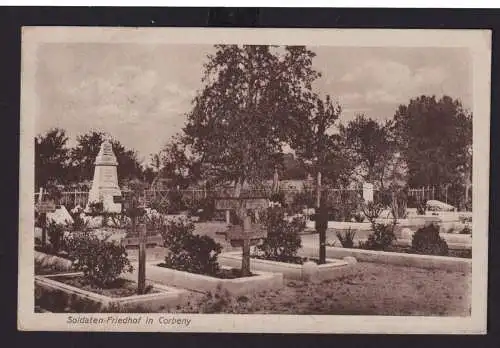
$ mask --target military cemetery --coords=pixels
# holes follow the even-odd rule
[[[278,51],[268,46],[218,45],[199,56],[205,64],[190,102],[176,114],[182,127],[169,141],[161,126],[146,129],[140,125],[151,110],[145,107],[127,124],[128,133],[112,131],[122,123],[120,116],[102,116],[109,127],[78,134],[71,144],[63,124],[41,131],[35,139],[34,237],[35,311],[47,313],[89,313],[120,312],[193,313],[470,316],[472,257],[472,113],[456,89],[439,97],[423,83],[383,111],[385,119],[370,118],[370,113],[351,112],[353,95],[339,99],[324,85],[317,87],[325,68],[325,50],[302,46],[282,46]],[[140,159],[137,150],[128,145],[146,143],[150,138],[161,138],[164,146],[149,159]],[[119,105],[119,84],[101,96]],[[140,92],[129,96],[147,106],[149,95]],[[150,83],[139,74],[129,80],[145,88]],[[342,81],[354,80],[355,66],[350,67]],[[59,66],[53,68],[45,74],[58,74]],[[378,106],[377,96],[369,101]]]

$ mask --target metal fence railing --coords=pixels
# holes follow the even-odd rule
[[[207,198],[214,198],[228,196],[232,195],[232,189],[220,189],[216,190],[196,189],[186,189],[182,190],[144,190],[143,195],[150,202],[169,198],[169,194],[174,193],[181,196],[184,201],[190,205],[194,206],[199,202]],[[444,187],[439,188],[435,187],[426,187],[422,188],[412,188],[408,190],[408,198],[420,201],[435,200],[439,200],[452,205],[458,206],[467,200],[471,200],[472,194],[472,189],[470,187],[467,198],[463,190],[459,192],[448,189]],[[347,204],[350,202],[355,202],[362,194],[362,190],[348,189],[334,189],[330,188],[325,190],[327,194],[328,201],[333,204]],[[88,203],[89,191],[75,191],[61,191],[59,203],[68,207],[73,207],[77,205],[83,207]],[[315,202],[316,192],[314,188],[307,189],[284,189],[280,190],[287,202],[291,202],[299,195],[303,196],[303,200]],[[270,197],[273,192],[271,189],[244,189],[241,193],[241,197]],[[34,193],[34,201],[37,202],[40,194]],[[379,193],[379,192],[375,190],[374,195],[376,201]]]

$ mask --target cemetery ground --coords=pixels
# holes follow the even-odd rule
[[[162,308],[157,312],[194,313],[245,313],[268,314],[368,315],[466,316],[470,315],[471,274],[457,271],[430,269],[364,262],[357,262],[349,274],[336,279],[313,282],[298,280],[284,279],[284,285],[281,289],[254,292],[250,294],[236,296],[220,291],[207,293],[188,291],[182,303]],[[242,249],[232,247],[220,233],[225,223],[197,223],[196,233],[208,235],[223,246],[223,253]],[[147,261],[162,262],[166,252],[163,247],[147,247]],[[128,249],[128,256],[137,271],[138,249]],[[307,244],[318,235],[312,234],[304,234],[301,239]],[[138,307],[134,311],[140,312],[142,308]],[[135,271],[132,278],[138,276]]]

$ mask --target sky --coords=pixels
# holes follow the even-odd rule
[[[208,53],[214,52],[213,46],[203,45],[139,44],[81,43],[48,43],[40,46],[37,53],[36,92],[39,97],[39,113],[36,119],[36,133],[41,134],[54,127],[65,128],[71,147],[75,144],[77,135],[93,130],[103,131],[110,134],[124,145],[137,151],[140,159],[147,164],[150,154],[157,153],[170,138],[181,130],[185,121],[185,113],[190,110],[192,98],[201,86],[202,69]],[[377,120],[382,121],[392,118],[398,106],[422,94],[441,96],[445,94],[462,101],[465,107],[472,109],[472,86],[471,63],[469,52],[462,48],[417,48],[389,47],[378,48],[321,46],[308,48],[317,53],[312,65],[323,74],[314,87],[319,93],[331,95],[339,102],[343,110],[340,121],[346,123],[360,113]]]

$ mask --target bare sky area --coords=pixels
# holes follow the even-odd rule
[[[212,46],[200,45],[71,43],[73,44],[44,44],[39,47],[36,87],[39,98],[39,114],[36,121],[36,133],[40,134],[53,127],[65,128],[73,146],[77,135],[93,130],[101,130],[109,133],[127,147],[137,150],[141,159],[148,161],[149,154],[158,152],[171,136],[180,131],[193,96],[200,85],[203,64],[208,53],[213,51]],[[461,100],[465,107],[472,108],[472,78],[469,52],[463,48],[362,48],[324,47],[310,47],[317,55],[314,60],[314,67],[324,75],[315,87],[318,91],[333,95],[343,107],[342,122],[351,121],[359,112],[378,120],[391,119],[398,106],[422,94],[441,96],[445,94]]]

